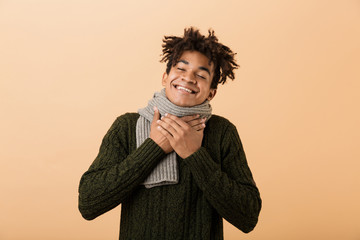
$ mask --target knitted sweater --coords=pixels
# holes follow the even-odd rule
[[[88,170],[83,175],[80,181],[79,192],[79,209],[84,219],[91,220],[121,204],[120,239],[128,239],[141,240],[154,239],[158,240],[223,239],[223,218],[245,233],[249,232],[256,226],[261,206],[261,199],[247,162],[241,141],[234,125],[224,118],[214,115],[210,118],[205,129],[201,148],[186,159],[177,156],[179,171],[179,183],[175,185],[168,185],[147,189],[141,184],[160,160],[164,158],[165,152],[150,138],[137,148],[135,127],[139,115],[135,113],[127,113],[117,118],[103,139],[98,155]]]

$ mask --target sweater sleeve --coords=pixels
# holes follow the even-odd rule
[[[154,141],[149,138],[144,141],[137,149],[129,154],[129,131],[134,131],[129,127],[128,120],[123,115],[114,122],[104,137],[98,155],[88,170],[82,175],[79,186],[78,208],[84,218],[88,220],[91,220],[117,206],[132,193],[135,189],[148,175],[158,162],[161,159],[165,156],[164,152]]]
[[[246,233],[250,232],[256,226],[262,203],[258,189],[253,179],[252,174],[248,166],[246,158],[240,138],[234,125],[230,124],[227,129],[221,141],[221,160],[222,164],[215,162],[209,152],[205,147],[201,147],[198,151],[183,160],[189,167],[197,184],[204,194],[207,199],[220,215],[236,227]]]

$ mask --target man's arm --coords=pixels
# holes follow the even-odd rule
[[[147,139],[134,151],[130,153],[130,149],[129,136],[135,132],[134,130],[137,119],[133,120],[131,125],[129,116],[125,115],[118,117],[104,137],[98,155],[88,170],[84,173],[80,181],[79,190],[79,209],[84,218],[88,220],[93,219],[117,206],[126,198],[141,184],[154,168],[159,161],[164,158],[166,154],[173,151],[167,139],[156,134],[157,122],[160,116],[158,110],[156,110],[154,116],[151,126],[150,135],[151,137]],[[204,129],[200,123],[202,121],[196,116],[188,116],[181,118],[186,122],[194,129]]]
[[[116,119],[116,120],[106,134],[102,142],[98,155],[88,170],[83,175],[80,181],[79,190],[79,209],[83,217],[89,221],[119,205],[124,199],[128,197],[137,186],[145,179],[160,160],[165,157],[165,152],[150,138],[146,139],[141,146],[131,153],[129,147],[129,132],[134,130],[129,125],[129,120],[124,115]]]
[[[171,120],[167,119],[160,123],[161,127],[160,131],[168,138],[174,149],[180,156],[184,156],[184,163],[188,165],[197,184],[213,207],[217,210],[218,213],[228,221],[241,230],[246,233],[251,231],[257,223],[262,201],[259,192],[253,179],[252,174],[248,166],[244,150],[235,126],[228,122],[225,132],[221,137],[221,165],[213,160],[208,149],[199,146],[198,141],[195,145],[196,150],[189,154],[185,147],[194,139],[187,139],[187,137],[192,137],[193,134],[189,133],[190,129],[180,129],[183,124],[178,118],[171,116]],[[186,133],[177,134],[184,131]]]
[[[206,197],[219,214],[232,224],[247,234],[256,226],[262,203],[258,189],[253,179],[252,174],[248,166],[244,150],[236,129],[234,125],[230,124],[226,131],[222,140],[221,149],[222,154],[221,165],[215,162],[207,149],[203,147],[183,161],[188,165],[197,184],[204,193]]]

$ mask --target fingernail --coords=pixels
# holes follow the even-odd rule
[[[160,119],[162,120],[164,117],[163,115]]]
[[[157,107],[155,105],[153,108],[154,111],[157,111]]]
[[[161,121],[159,120],[155,121],[158,123]]]
[[[162,128],[159,126],[156,128],[160,130]]]
[[[166,116],[169,114],[167,113],[163,114]]]

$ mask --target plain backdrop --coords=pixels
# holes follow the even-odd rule
[[[360,49],[360,0],[253,1],[167,0],[138,1],[32,0],[0,0],[0,9],[0,240],[41,240],[117,239],[119,231],[120,206],[92,221],[84,221],[77,209],[78,186],[80,178],[97,155],[101,140],[117,116],[144,107],[154,92],[161,89],[161,79],[166,64],[159,63],[163,35],[182,35],[184,27],[195,26],[205,35],[210,27],[214,30],[220,41],[235,51],[239,67],[235,80],[219,87],[217,96],[212,101],[214,113],[224,116],[236,125],[243,143],[247,158],[263,200],[263,206],[257,227],[247,235],[225,221],[225,240],[245,239],[250,240],[360,240],[360,173],[359,131]]]

